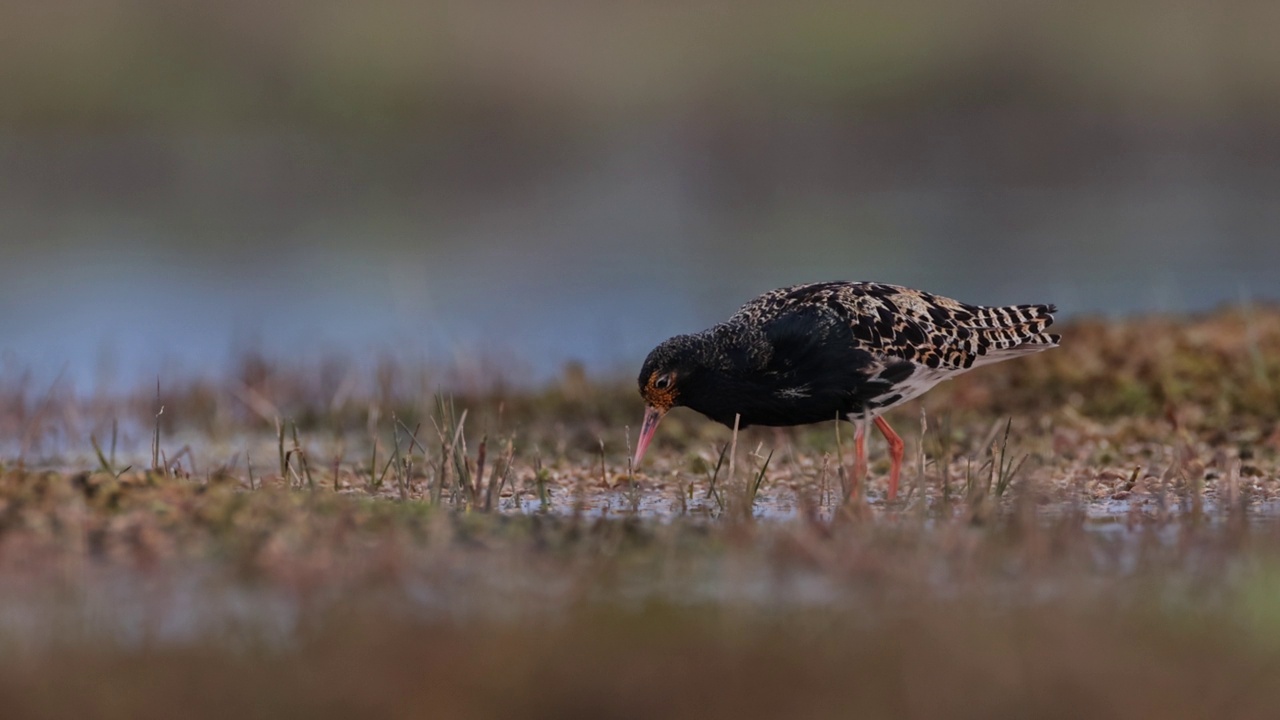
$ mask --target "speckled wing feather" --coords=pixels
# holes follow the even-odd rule
[[[975,306],[917,290],[887,284],[852,282],[828,282],[793,286],[772,291],[745,304],[731,319],[762,325],[795,311],[817,311],[848,323],[855,341],[865,350],[889,362],[901,360],[931,369],[939,376],[949,376],[977,366],[1053,347],[1059,343],[1059,336],[1043,333],[1053,322],[1054,305],[1024,305],[1000,307]]]

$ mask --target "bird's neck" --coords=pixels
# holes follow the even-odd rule
[[[760,359],[749,329],[725,324],[717,326],[689,337],[687,351],[696,375],[681,399],[682,404],[728,426],[733,426],[735,415],[741,413],[759,397],[759,387],[752,377],[752,371]],[[744,418],[742,427],[749,422]]]
[[[695,334],[684,336],[686,357],[701,369],[733,374],[739,374],[757,363],[757,347],[760,343],[755,343],[752,328],[735,324],[724,323]]]

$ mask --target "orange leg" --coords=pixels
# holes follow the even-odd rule
[[[882,417],[877,417],[874,422],[884,436],[889,445],[889,449],[891,460],[890,476],[888,494],[888,501],[896,498],[905,446],[903,441]]]

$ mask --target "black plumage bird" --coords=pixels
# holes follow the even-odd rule
[[[842,418],[854,422],[857,462],[865,468],[865,424],[874,422],[889,443],[891,463],[888,497],[895,498],[903,455],[903,442],[882,417],[884,412],[969,369],[1055,347],[1060,337],[1043,332],[1053,323],[1054,305],[975,306],[908,288],[884,284],[856,282],[824,282],[773,290],[747,303],[728,320],[699,333],[672,337],[659,345],[646,357],[637,382],[647,405],[634,461],[638,467],[662,417],[673,407],[686,406],[730,427],[755,425],[792,426]]]

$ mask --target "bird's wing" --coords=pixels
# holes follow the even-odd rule
[[[765,389],[776,401],[786,403],[788,416],[804,416],[810,422],[871,412],[895,403],[903,397],[902,383],[920,374],[916,363],[879,352],[855,336],[853,325],[841,314],[819,304],[797,303],[764,317],[762,322],[752,324],[765,351],[757,355],[757,363],[742,367],[752,382]]]
[[[941,371],[960,371],[978,365],[1056,346],[1060,338],[1043,332],[1053,321],[1053,305],[1028,305],[992,307],[970,305],[947,298],[899,286],[875,283],[831,282],[795,286],[766,293],[743,306],[734,317],[760,325],[804,328],[804,323],[785,323],[787,317],[821,318],[824,322],[840,323],[849,329],[848,340],[854,350],[863,351],[886,370],[903,361]]]

